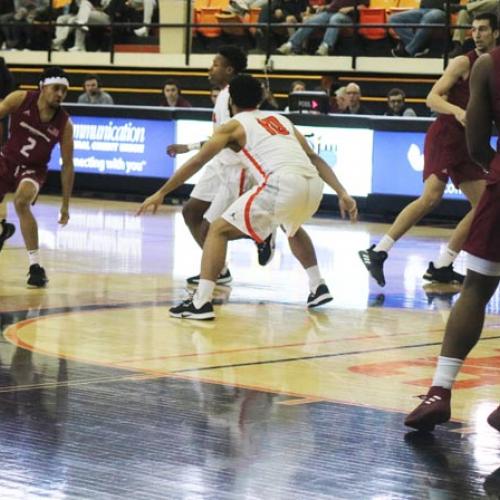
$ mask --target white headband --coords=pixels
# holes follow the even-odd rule
[[[40,81],[40,88],[47,85],[55,84],[59,84],[64,85],[69,88],[69,82],[67,78],[65,77],[61,77],[55,76],[53,77],[48,77]]]

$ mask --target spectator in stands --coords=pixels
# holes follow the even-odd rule
[[[356,83],[352,82],[345,87],[345,92],[347,104],[346,109],[342,112],[345,114],[353,114],[368,115],[372,114],[370,110],[363,104],[361,102],[361,89]]]
[[[330,91],[330,106],[329,113],[345,113],[348,107],[348,100],[346,92],[346,86],[338,87],[337,84],[332,84]]]
[[[415,30],[409,27],[393,27],[400,40],[397,47],[391,50],[393,57],[421,57],[427,55],[429,51],[428,44],[434,30],[431,28],[419,28]],[[421,0],[420,4],[420,8],[406,11],[394,14],[389,18],[389,24],[444,24],[446,20],[445,5],[446,0]],[[459,0],[451,0],[450,3],[457,4]]]
[[[215,106],[216,101],[219,94],[221,90],[219,87],[213,86],[212,86],[210,90],[210,99],[212,103],[213,106]]]
[[[32,25],[38,16],[49,8],[49,0],[14,0],[14,10],[0,16],[1,29],[4,42],[3,48],[14,49],[22,49],[27,48],[31,45]]]
[[[111,23],[111,18],[103,9],[108,5],[110,0],[76,0],[78,7],[76,15],[69,18],[65,18],[75,23],[75,39],[74,46],[69,48],[68,51],[73,52],[86,51],[85,43],[86,37],[89,30],[89,25],[105,25]],[[63,46],[65,41],[72,29],[62,28],[58,31],[56,30],[55,38],[53,42],[53,46],[54,50],[60,50]]]
[[[306,85],[303,81],[299,80],[296,80],[291,83],[289,90],[289,95],[295,92],[302,92],[306,90]],[[285,112],[289,112],[289,105],[287,105],[284,110]]]
[[[487,13],[495,15],[500,14],[500,4],[499,0],[470,0],[464,5],[459,5],[460,9],[455,24],[460,25],[471,25],[474,17],[480,14]],[[455,29],[453,32],[453,46],[448,55],[453,58],[463,54],[463,47],[466,36],[469,30],[465,29]]]
[[[406,96],[403,90],[397,88],[393,88],[388,92],[387,97],[387,109],[383,115],[390,116],[398,116],[413,117],[417,116],[415,112],[412,108],[406,106],[405,100]]]
[[[143,20],[144,25],[150,24],[152,21],[154,10],[156,7],[156,0],[127,0],[127,5],[131,8],[137,11],[143,11]],[[134,29],[134,34],[139,37],[148,37],[150,28],[145,26]]]
[[[162,90],[162,97],[160,105],[170,107],[192,107],[191,103],[181,95],[181,90],[180,86],[176,80],[170,79],[164,83]]]
[[[259,23],[283,23],[292,24],[302,22],[309,11],[309,0],[272,0],[270,4],[267,3],[262,6],[259,18]],[[287,34],[286,39],[290,38],[294,33],[296,29],[292,27],[284,28],[273,28],[273,34],[278,40],[281,39],[279,43],[283,42],[283,33]],[[266,38],[261,28],[256,31],[257,48],[265,50],[265,40]]]
[[[113,98],[106,92],[102,90],[98,76],[94,74],[89,74],[85,76],[83,87],[85,91],[84,93],[80,95],[77,102],[84,104],[99,104],[110,105],[114,104]]]
[[[284,55],[301,52],[303,44],[315,30],[317,25],[326,24],[352,24],[357,18],[357,7],[364,6],[368,6],[370,0],[333,0],[328,4],[317,8],[317,13],[307,18],[305,22],[308,26],[298,29],[289,40],[278,48],[277,52]],[[336,43],[340,31],[340,27],[329,27],[326,30],[321,43],[316,51],[316,55],[325,56],[332,52]]]

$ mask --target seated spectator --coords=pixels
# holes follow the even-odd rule
[[[337,88],[336,89],[336,85],[332,85],[330,92],[330,108],[329,113],[342,113],[346,112],[348,105],[348,100],[346,92],[346,88],[345,86]]]
[[[221,89],[219,87],[213,86],[212,87],[210,90],[210,99],[213,105],[214,107],[215,105],[216,101]]]
[[[413,117],[417,116],[415,112],[412,108],[407,107],[405,103],[405,94],[403,90],[397,88],[393,88],[388,92],[387,97],[387,109],[384,114],[386,116],[398,116]]]
[[[333,0],[327,5],[321,6],[317,8],[317,13],[307,18],[304,22],[308,25],[297,30],[290,39],[278,48],[277,52],[284,55],[301,52],[304,43],[315,30],[317,25],[326,24],[340,24],[351,25],[356,19],[356,6],[368,6],[370,0]],[[316,55],[325,56],[332,52],[336,43],[340,31],[340,27],[329,27],[326,30],[321,43],[316,51]]]
[[[419,28],[415,30],[409,27],[393,27],[400,40],[397,47],[391,50],[393,57],[421,57],[427,55],[429,51],[429,42],[434,30],[431,28]],[[406,11],[394,14],[389,18],[389,24],[444,24],[446,20],[445,5],[445,0],[421,0],[420,4],[420,8]],[[459,0],[451,0],[451,3],[458,3]]]
[[[106,92],[101,89],[99,80],[98,76],[94,74],[89,74],[85,76],[83,87],[85,91],[84,93],[80,95],[77,102],[84,104],[99,104],[110,105],[114,104],[113,98]]]
[[[127,5],[131,8],[137,11],[143,11],[143,18],[142,20],[145,25],[151,24],[155,7],[156,7],[156,0],[127,0]],[[134,34],[139,37],[147,37],[149,34],[150,28],[146,26],[142,26],[134,30]]]
[[[259,23],[281,23],[292,24],[302,22],[305,18],[310,8],[308,0],[271,0],[270,7],[267,3],[262,6],[259,18]],[[286,33],[286,39],[290,38],[295,33],[295,28],[290,27],[286,28],[275,28],[271,29],[277,40],[281,39],[279,43],[283,43],[283,34]],[[266,36],[261,28],[256,31],[257,48],[264,50],[266,45]]]
[[[483,14],[491,14],[496,16],[500,7],[499,0],[470,0],[464,5],[460,5],[461,9],[459,11],[455,24],[460,25],[471,25],[474,17]],[[456,28],[453,32],[452,41],[453,39],[453,46],[448,55],[451,59],[463,54],[463,47],[468,30]]]
[[[370,110],[363,104],[361,102],[361,89],[356,83],[352,82],[345,87],[345,92],[347,103],[346,109],[342,112],[345,114],[353,114],[368,115],[372,114]]]
[[[191,103],[181,95],[181,89],[177,81],[171,79],[166,81],[163,87],[162,92],[162,97],[160,105],[170,107],[192,107]]]
[[[47,11],[49,7],[49,0],[14,0],[14,10],[0,16],[1,29],[4,48],[13,49],[20,49],[29,48],[31,45],[32,29],[32,25],[39,15]]]
[[[291,83],[289,90],[289,95],[295,92],[302,92],[306,90],[306,85],[303,81],[299,80],[296,80]],[[289,112],[289,105],[287,105],[284,110],[285,112]]]
[[[65,18],[75,23],[75,37],[74,46],[67,50],[71,52],[86,51],[85,41],[89,29],[88,25],[108,25],[111,21],[110,16],[103,10],[108,4],[110,0],[76,0],[78,7],[77,15],[73,17]],[[59,31],[56,30],[55,38],[52,45],[54,50],[60,50],[63,46],[65,41],[72,29],[71,27],[60,27]]]

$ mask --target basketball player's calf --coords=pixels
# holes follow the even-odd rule
[[[38,239],[38,228],[36,220],[31,211],[31,205],[36,198],[38,191],[38,186],[35,182],[26,179],[20,183],[15,195],[14,204],[20,223],[21,230],[28,254],[30,267],[29,268],[27,284],[28,288],[41,288],[45,286],[48,281],[44,268],[40,266],[40,261]]]
[[[197,290],[193,296],[184,301],[178,306],[170,308],[169,312],[172,317],[179,318],[186,318],[200,320],[211,320],[215,318],[212,302],[213,293],[216,283],[217,278],[225,263],[228,241],[245,237],[246,235],[223,219],[221,218],[213,222],[210,226],[203,248],[200,278]]]
[[[15,225],[6,221],[7,215],[7,211],[6,204],[5,200],[0,200],[0,251],[1,251],[6,240],[10,238],[15,232]]]

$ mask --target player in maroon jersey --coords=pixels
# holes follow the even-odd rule
[[[464,249],[467,254],[467,272],[462,293],[452,310],[446,326],[446,331],[431,388],[424,400],[405,420],[405,425],[422,430],[432,430],[435,425],[446,422],[450,417],[451,388],[465,359],[480,338],[483,326],[486,306],[493,295],[500,281],[500,152],[493,149],[490,144],[492,120],[500,131],[500,49],[496,48],[491,53],[481,56],[471,72],[471,93],[466,115],[466,130],[467,142],[471,157],[488,173],[488,184],[477,208]],[[500,432],[500,405],[488,416],[488,423]]]
[[[480,14],[473,21],[472,35],[476,46],[475,50],[453,59],[443,74],[433,87],[427,98],[427,105],[440,114],[427,132],[424,149],[424,189],[419,198],[408,205],[398,216],[388,231],[377,244],[359,252],[359,256],[370,273],[380,286],[386,285],[383,266],[394,243],[427,214],[433,210],[442,199],[448,180],[463,191],[470,203],[472,208],[456,227],[445,250],[441,253],[435,265],[432,261],[423,277],[427,280],[445,283],[457,282],[462,284],[464,276],[453,270],[453,262],[460,251],[468,234],[475,209],[485,188],[486,182],[483,172],[477,167],[467,152],[464,127],[465,121],[465,110],[469,97],[469,76],[471,69],[478,57],[494,48],[498,34],[496,17],[492,14]]]
[[[15,91],[8,95],[0,104],[0,119],[10,115],[9,139],[0,151],[0,201],[9,191],[14,193],[14,204],[18,217],[30,264],[27,284],[30,289],[44,287],[48,280],[44,269],[40,265],[37,222],[31,211],[31,206],[35,201],[47,175],[48,163],[53,149],[58,142],[61,146],[62,168],[61,172],[62,188],[62,205],[60,213],[59,224],[66,225],[69,219],[69,202],[72,190],[74,174],[73,161],[73,127],[68,115],[60,106],[66,95],[69,83],[64,71],[57,67],[50,67],[43,72],[37,92]],[[3,219],[1,223],[0,245],[14,233],[14,226]]]

